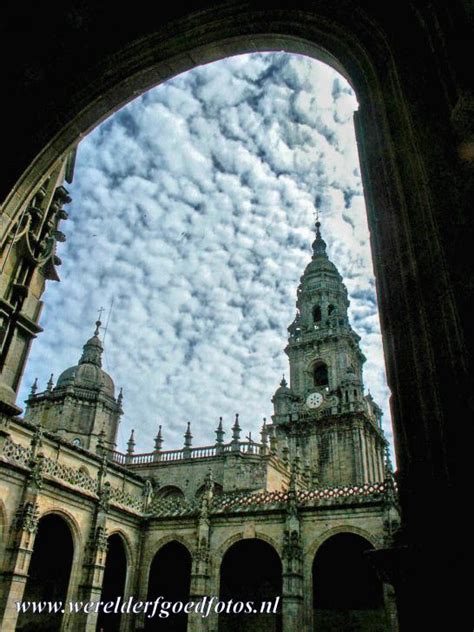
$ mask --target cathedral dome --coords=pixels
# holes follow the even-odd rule
[[[275,392],[274,397],[287,397],[291,395],[291,390],[288,388],[286,380],[284,376],[283,375],[282,381],[281,379],[280,385]]]
[[[58,379],[56,386],[57,388],[71,386],[101,391],[113,398],[114,396],[114,383],[111,377],[101,368],[103,347],[98,335],[101,322],[97,320],[95,333],[86,343],[83,348],[83,352],[78,365],[69,368],[62,372]]]

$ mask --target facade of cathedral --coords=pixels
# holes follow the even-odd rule
[[[190,423],[185,432],[183,449],[165,450],[160,426],[150,453],[135,454],[133,431],[125,454],[116,450],[116,436],[122,410],[122,391],[116,394],[113,379],[101,367],[100,320],[77,365],[65,370],[54,384],[52,376],[43,392],[33,384],[24,419],[4,416],[1,434],[2,498],[2,630],[178,630],[201,631],[252,630],[395,630],[396,620],[391,586],[380,581],[370,565],[370,550],[389,546],[399,521],[395,491],[387,445],[381,426],[381,411],[370,395],[364,395],[360,340],[349,324],[347,290],[338,271],[329,259],[318,221],[312,256],[297,289],[297,315],[288,330],[289,385],[284,378],[273,396],[274,413],[271,422],[263,421],[260,441],[242,440],[238,414],[234,419],[230,441],[225,440],[224,421],[220,418],[212,445],[193,448]],[[170,602],[199,603],[206,597],[232,604],[222,612],[177,612],[167,617],[139,609],[128,611],[124,604],[152,601],[160,597]],[[42,613],[18,612],[19,601],[101,602],[117,604],[114,612],[104,613],[99,606],[87,612]],[[238,603],[275,603],[271,613],[240,613]]]

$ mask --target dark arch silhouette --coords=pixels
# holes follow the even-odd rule
[[[69,527],[64,519],[56,514],[49,514],[40,519],[30,562],[23,600],[28,601],[65,601],[69,585],[74,551],[73,538]],[[16,629],[20,632],[55,632],[60,630],[62,619],[62,614],[34,613],[20,613]]]
[[[326,386],[329,384],[328,371],[328,366],[323,362],[321,361],[316,363],[313,367],[313,382],[314,386]]]
[[[125,588],[127,573],[127,560],[125,547],[122,537],[117,533],[111,535],[108,539],[108,546],[104,574],[102,591],[100,600],[104,602],[115,602],[119,596],[123,598]],[[117,613],[113,612],[107,614],[100,610],[96,628],[98,632],[115,632],[119,630],[121,618],[120,609]]]
[[[158,490],[157,495],[160,498],[177,498],[184,499],[184,494],[182,490],[176,486],[168,485]]]
[[[340,533],[331,537],[322,544],[315,557],[313,564],[313,588],[314,630],[321,632],[338,632],[342,631],[365,632],[383,632],[389,629],[383,602],[383,587],[365,553],[374,548],[367,540],[358,535],[350,533]]]
[[[155,554],[150,568],[147,600],[154,600],[161,596],[163,602],[169,602],[173,603],[180,602],[184,604],[189,601],[191,565],[192,561],[191,556],[187,548],[179,542],[173,541],[166,544]],[[167,618],[159,618],[159,609],[153,619],[145,617],[145,630],[149,631],[180,632],[186,632],[188,615],[183,612],[172,614]]]
[[[235,602],[254,602],[258,610],[262,601],[273,601],[280,596],[276,614],[270,613],[259,614],[251,613],[225,613],[219,614],[219,632],[281,632],[282,628],[281,607],[282,583],[282,566],[279,556],[273,547],[265,541],[258,539],[245,539],[235,543],[228,549],[223,558],[220,571],[220,601],[227,601],[231,599]]]
[[[417,571],[399,596],[407,629],[438,626],[442,615],[448,628],[459,599],[451,571],[463,554],[454,546],[440,550],[439,541],[459,542],[452,518],[455,513],[459,430],[471,417],[472,348],[465,343],[472,320],[464,254],[470,253],[472,188],[466,177],[466,162],[459,154],[465,139],[464,122],[472,74],[467,68],[473,10],[466,0],[450,3],[368,3],[358,0],[348,3],[315,1],[269,8],[267,3],[198,3],[194,10],[180,1],[158,7],[151,3],[134,12],[108,0],[103,3],[65,3],[59,11],[55,4],[27,3],[18,14],[17,4],[5,8],[6,28],[2,35],[3,59],[15,62],[15,72],[4,74],[5,110],[4,151],[9,157],[0,177],[1,198],[6,197],[5,218],[21,211],[21,203],[38,186],[56,160],[105,117],[135,95],[187,68],[237,53],[259,50],[280,50],[311,55],[350,75],[362,106],[355,119],[367,200],[383,333],[391,350],[387,357],[390,386],[396,404],[394,418],[405,544],[424,553],[412,561]],[[28,31],[28,47],[16,27],[26,22],[37,27]],[[446,209],[456,208],[458,222],[444,222]],[[432,507],[444,506],[446,510],[433,521]],[[438,311],[442,295],[443,318],[433,319],[428,316]],[[446,388],[449,376],[456,373],[456,388]],[[431,606],[433,602],[444,603],[443,615]],[[400,252],[409,264],[410,275],[400,263]],[[440,348],[438,339],[451,341]],[[110,28],[111,19],[121,28]]]

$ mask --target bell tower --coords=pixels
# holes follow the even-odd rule
[[[297,314],[289,329],[288,344],[285,351],[289,359],[290,385],[283,379],[273,398],[274,410],[272,430],[280,450],[288,449],[290,458],[299,458],[306,469],[311,471],[313,483],[331,485],[369,482],[383,480],[383,456],[386,443],[381,426],[381,411],[370,395],[364,396],[362,369],[365,358],[359,346],[360,338],[351,327],[347,312],[349,305],[347,290],[337,269],[327,256],[326,244],[321,235],[319,220],[315,223],[316,235],[312,247],[312,258],[300,279],[296,300]]]

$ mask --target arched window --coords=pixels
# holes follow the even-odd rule
[[[329,382],[328,381],[328,369],[327,365],[323,362],[319,362],[314,365],[313,370],[313,382],[314,386],[328,386]]]
[[[116,601],[120,596],[123,600],[127,574],[127,559],[124,544],[122,538],[119,534],[115,533],[110,536],[107,541],[108,545],[102,586],[101,599],[104,602]],[[119,630],[121,621],[121,612],[104,612],[102,609],[99,613],[97,621],[97,630]]]
[[[351,533],[340,533],[331,537],[322,544],[315,557],[313,564],[313,586],[314,620],[315,628],[320,632],[334,632],[334,630],[388,630],[386,615],[384,608],[382,585],[365,554],[366,551],[373,549],[372,545],[362,537]]]
[[[154,556],[150,569],[149,576],[147,600],[152,601],[161,597],[162,605],[156,612],[154,617],[145,617],[145,630],[155,632],[161,631],[166,632],[186,632],[188,615],[184,610],[184,604],[189,601],[192,559],[188,549],[178,541],[171,541],[163,546]],[[164,608],[167,601],[169,605],[167,609],[169,617],[160,614],[160,608]],[[172,605],[177,606],[174,611],[169,612]]]
[[[40,519],[37,533],[34,543],[24,594],[25,601],[34,601],[38,602],[49,601],[57,602],[66,600],[70,578],[74,551],[73,538],[69,527],[63,518],[55,514],[48,514]],[[55,613],[27,611],[20,613],[16,630],[32,630],[54,632],[62,629],[62,614]]]
[[[184,499],[184,494],[181,489],[175,486],[169,486],[164,487],[158,491],[158,498],[177,498]]]
[[[312,310],[313,320],[314,323],[319,323],[321,320],[321,308],[319,305],[315,305]]]
[[[223,489],[221,485],[217,483],[214,483],[213,488],[213,494],[215,495],[219,495],[223,493]],[[202,485],[197,491],[195,497],[196,495],[196,499],[200,499],[203,495],[206,489],[206,485]]]
[[[219,632],[281,632],[282,628],[281,601],[280,597],[282,593],[282,567],[280,559],[274,548],[266,542],[255,538],[241,540],[235,543],[228,549],[223,558],[220,570],[220,601],[230,603],[230,599],[236,606],[219,613],[218,628]],[[277,607],[273,611],[245,613],[240,605],[253,600],[258,611],[262,602],[271,603]]]

